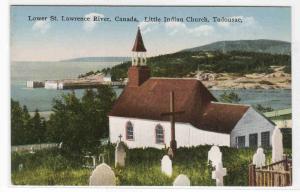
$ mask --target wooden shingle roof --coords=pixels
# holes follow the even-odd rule
[[[161,116],[161,113],[168,112],[169,110],[169,95],[172,90],[174,92],[175,106],[175,111],[185,111],[185,113],[181,114],[176,117],[176,122],[190,123],[195,127],[204,130],[225,133],[230,133],[231,131],[250,106],[241,105],[221,104],[215,103],[217,100],[199,80],[195,79],[169,78],[150,78],[140,86],[136,87],[132,87],[126,86],[120,96],[115,103],[109,115],[110,116],[114,116],[123,117],[144,119],[165,121],[169,121],[168,117]]]

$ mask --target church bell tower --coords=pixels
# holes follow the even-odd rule
[[[147,61],[146,56],[146,48],[145,48],[141,33],[140,28],[138,28],[135,41],[132,50],[132,66],[129,68],[128,73],[128,86],[133,87],[138,87],[150,78],[150,69],[146,64]]]

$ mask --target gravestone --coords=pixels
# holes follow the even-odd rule
[[[172,176],[172,162],[169,157],[168,155],[164,155],[161,161],[161,170],[162,172],[170,177]]]
[[[23,164],[22,163],[20,164],[19,165],[18,167],[20,172],[21,171],[23,170]]]
[[[121,142],[118,142],[115,150],[115,167],[120,166],[120,167],[124,167],[125,166],[126,152],[126,146],[124,142],[123,141],[119,141]]]
[[[33,147],[33,145],[30,149],[30,152],[28,153],[34,154],[35,153]]]
[[[183,174],[181,174],[177,176],[173,183],[173,186],[190,186],[190,182],[189,178],[185,175]]]
[[[62,149],[63,142],[60,142],[58,148],[61,149]]]
[[[263,151],[263,148],[259,147],[256,152],[253,156],[253,160],[252,165],[253,163],[256,167],[260,168],[259,167],[265,166],[265,155]]]
[[[96,166],[96,156],[93,156],[91,157],[93,161],[93,168],[97,167]]]
[[[212,179],[215,179],[216,181],[216,186],[221,186],[225,185],[223,183],[223,177],[227,175],[227,169],[225,168],[223,168],[223,166],[221,162],[219,162],[216,167],[215,171],[212,172]]]
[[[103,163],[99,165],[93,171],[90,177],[89,185],[96,186],[115,186],[116,184],[116,179],[115,175],[113,171],[106,163]]]
[[[216,167],[220,162],[222,165],[222,153],[219,148],[220,147],[213,145],[215,146],[212,146],[208,153],[208,162],[211,161],[213,167]]]
[[[279,128],[277,127],[276,127],[273,132],[272,137],[272,163],[273,163],[283,160],[283,147],[282,138],[282,134]]]
[[[167,153],[167,155],[171,158],[175,157],[174,156],[174,154],[172,148],[169,147]]]

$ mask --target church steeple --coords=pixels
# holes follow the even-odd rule
[[[140,29],[138,26],[138,30],[136,36],[136,37],[132,50],[133,53],[132,58],[132,66],[141,66],[146,65],[146,51],[147,51],[144,45],[143,40]]]
[[[128,73],[128,86],[131,87],[138,87],[141,85],[150,78],[150,69],[146,64],[146,48],[145,48],[140,29],[139,27],[138,29],[135,41],[132,50],[132,66],[129,68]]]

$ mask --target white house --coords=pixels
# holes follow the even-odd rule
[[[168,147],[171,139],[171,130],[170,117],[162,116],[162,113],[169,112],[170,104],[169,93],[174,92],[175,111],[184,111],[175,117],[175,136],[178,147],[185,146],[193,146],[209,144],[213,144],[222,146],[243,147],[254,146],[267,146],[271,145],[271,136],[275,125],[261,114],[255,111],[251,106],[234,104],[220,103],[199,80],[186,78],[150,78],[150,69],[146,65],[146,49],[143,42],[139,28],[133,48],[133,64],[128,71],[128,82],[122,93],[115,103],[109,115],[109,134],[110,140],[113,144],[119,139],[119,135],[123,135],[123,141],[127,144],[129,148],[144,147],[150,147],[161,148]]]
[[[111,76],[112,75],[108,74],[107,75],[103,77],[103,81],[105,82],[109,82],[109,84],[112,80],[111,81]]]
[[[49,80],[45,81],[45,89],[58,89],[58,82],[53,80]]]

